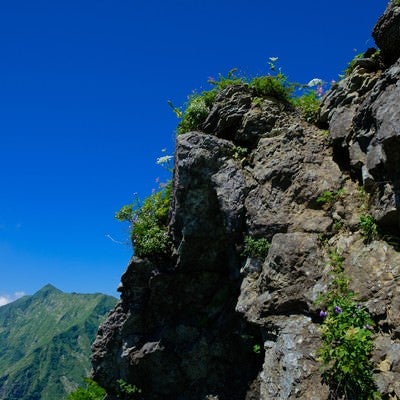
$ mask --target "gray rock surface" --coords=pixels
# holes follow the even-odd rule
[[[149,261],[133,258],[122,279],[120,304],[100,330],[93,348],[93,376],[102,385],[108,388],[109,400],[118,394],[117,380],[122,379],[141,388],[145,399],[204,399],[209,396],[226,399],[272,398],[268,381],[281,385],[279,398],[295,398],[322,386],[315,355],[318,340],[310,340],[310,332],[318,332],[318,326],[311,320],[316,311],[314,300],[326,283],[323,252],[319,246],[318,233],[331,232],[333,221],[332,213],[317,206],[316,199],[324,189],[338,190],[344,178],[334,162],[325,136],[320,131],[287,112],[281,110],[281,118],[263,128],[248,144],[254,148],[244,165],[234,157],[235,145],[244,143],[241,136],[253,114],[263,109],[267,120],[276,109],[267,99],[264,106],[256,111],[250,108],[238,124],[230,140],[199,132],[191,132],[177,137],[170,224],[169,229],[175,249],[173,258],[162,265],[155,265]],[[271,249],[265,261],[240,257],[245,232],[253,236],[272,239]],[[270,361],[279,350],[286,354],[283,362],[269,366]],[[227,102],[235,113],[238,102],[232,102],[232,93],[226,90]],[[292,333],[283,339],[276,333],[276,329]],[[218,101],[227,116],[231,108],[223,107],[222,93]],[[302,350],[296,349],[292,343],[308,343]],[[278,378],[277,371],[284,371],[291,359],[292,366]],[[234,96],[241,98],[240,91],[235,87]],[[247,88],[243,87],[243,96],[247,96]],[[259,346],[261,351],[254,351],[254,346]],[[288,349],[278,349],[284,344]]]
[[[399,185],[400,169],[400,123],[400,109],[398,105],[400,96],[400,60],[396,62],[384,71],[367,71],[357,68],[328,93],[323,102],[321,112],[321,123],[328,122],[334,149],[334,157],[342,168],[349,170],[353,177],[361,182],[367,191],[373,194],[371,212],[381,225],[395,233],[400,228],[400,215],[398,210],[400,203],[400,189]],[[353,81],[360,82],[354,90]]]
[[[316,200],[321,193],[326,190],[338,190],[341,186],[341,174],[338,166],[334,163],[329,149],[322,133],[312,127],[305,127],[289,119],[287,122],[288,126],[273,131],[273,136],[262,137],[253,153],[253,168],[249,170],[254,183],[249,183],[250,191],[246,199],[247,219],[248,230],[253,235],[259,236],[264,235],[270,239],[275,233],[291,231],[324,232],[329,229],[333,221],[325,215],[324,210],[316,210]]]
[[[373,30],[373,37],[376,43],[381,50],[386,63],[390,65],[396,61],[400,56],[400,6],[396,0],[390,0],[387,8],[383,15],[379,19]]]
[[[237,311],[243,313],[248,320],[256,324],[264,323],[271,317],[284,314],[291,315],[309,315],[314,311],[316,296],[326,287],[327,279],[323,279],[324,271],[324,256],[318,243],[317,235],[306,233],[297,232],[295,233],[279,233],[274,235],[268,255],[263,264],[262,270],[254,284],[249,284],[250,279],[243,281],[241,294],[236,307]],[[249,289],[253,297],[247,296]]]
[[[287,317],[278,317],[273,320],[276,336],[270,340],[266,340],[264,344],[265,354],[265,358],[263,368],[259,378],[260,382],[260,399],[266,400],[279,399],[297,399],[312,400],[327,399],[329,395],[329,391],[327,386],[321,383],[321,379],[316,379],[319,375],[319,365],[316,360],[316,349],[319,344],[319,332],[317,327],[311,322],[310,318],[300,315]]]
[[[239,162],[232,159],[233,146],[231,142],[198,132],[192,132],[178,137],[177,144],[170,231],[175,247],[175,256],[164,265],[157,265],[134,257],[122,279],[120,289],[122,301],[102,328],[93,347],[94,378],[102,385],[108,388],[109,396],[118,395],[117,380],[122,379],[140,388],[145,399],[203,399],[208,395],[217,395],[221,398],[244,398],[248,387],[256,377],[262,361],[261,357],[252,350],[253,345],[261,342],[260,331],[241,319],[235,311],[236,300],[239,292],[241,260],[236,249],[242,239],[244,225],[246,184]]]
[[[256,98],[250,88],[244,85],[236,85],[222,90],[217,97],[214,105],[209,115],[203,125],[203,132],[211,134],[223,138],[234,141],[236,145],[253,147],[261,136],[271,131],[281,114],[282,109],[286,106],[271,98],[266,99]]]

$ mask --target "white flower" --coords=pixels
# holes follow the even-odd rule
[[[169,163],[170,160],[174,158],[172,157],[174,156],[167,155],[157,158],[156,162],[158,165],[162,165],[168,163]]]
[[[311,87],[316,86],[320,86],[324,83],[323,82],[322,80],[318,78],[313,78],[315,79],[310,80],[307,85],[307,86]]]

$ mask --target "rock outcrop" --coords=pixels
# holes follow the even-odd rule
[[[383,57],[387,65],[390,65],[397,61],[400,56],[400,3],[396,0],[390,0],[387,9],[377,23],[373,31],[373,37],[378,47],[381,49]]]
[[[255,99],[252,91],[245,85],[232,86],[221,91],[200,131],[177,136],[169,232],[173,243],[172,257],[161,260],[133,258],[122,278],[121,300],[109,318],[100,328],[93,349],[93,378],[107,389],[109,400],[122,396],[116,382],[121,379],[141,390],[136,396],[148,400],[201,400],[205,399],[238,400],[300,399],[325,400],[336,398],[322,378],[317,353],[321,342],[319,310],[315,299],[327,289],[332,278],[327,263],[329,249],[338,249],[344,258],[343,267],[360,304],[365,305],[376,323],[374,361],[374,381],[383,398],[400,399],[400,294],[399,215],[400,196],[400,63],[397,43],[393,48],[391,38],[399,39],[399,6],[393,0],[373,31],[382,50],[382,55],[371,49],[355,63],[353,71],[327,93],[323,100],[318,125],[322,129],[303,121],[296,111],[274,98]],[[267,257],[243,256],[244,236],[268,239],[271,244]],[[371,214],[377,222],[381,234],[367,243],[359,229],[360,215]],[[326,191],[341,194],[322,206],[318,199]],[[239,147],[248,149],[246,157],[238,156]]]

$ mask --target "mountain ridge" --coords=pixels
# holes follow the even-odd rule
[[[97,327],[117,301],[114,297],[98,293],[92,294],[65,293],[51,284],[47,284],[32,295],[27,295],[11,303],[0,307],[0,347],[2,351],[0,355],[0,400],[53,400],[57,398],[61,398],[81,383],[82,377],[87,376],[90,368],[88,358],[91,343],[94,337]]]

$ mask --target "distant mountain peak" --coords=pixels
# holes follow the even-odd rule
[[[50,294],[62,294],[63,292],[51,284],[47,284],[43,287],[33,295],[34,297],[43,296],[47,296]]]
[[[87,376],[90,370],[90,346],[94,339],[99,325],[111,309],[115,306],[117,299],[107,295],[98,294],[94,295],[86,295],[65,293],[48,283],[34,294],[25,297],[0,308],[0,400],[49,400],[65,398],[68,392],[82,383],[82,376]]]
[[[41,289],[38,291],[52,291],[63,292],[57,288],[53,285],[49,283],[50,284],[47,284]]]

